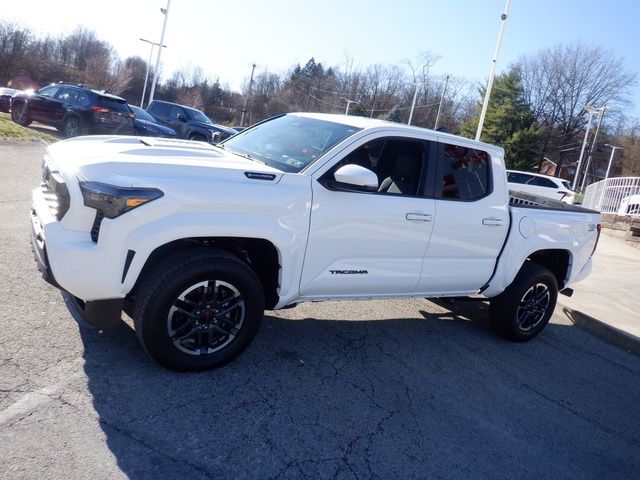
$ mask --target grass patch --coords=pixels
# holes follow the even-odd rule
[[[58,141],[58,138],[52,135],[44,133],[35,129],[21,126],[12,121],[10,115],[5,113],[0,112],[0,140],[32,141],[43,141],[47,143],[52,143]]]

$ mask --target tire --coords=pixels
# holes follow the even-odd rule
[[[62,131],[63,135],[67,138],[71,138],[82,135],[83,131],[82,122],[80,118],[74,115],[69,115],[64,121],[62,127]]]
[[[27,105],[26,103],[22,103],[12,107],[11,112],[11,117],[14,122],[22,126],[27,126],[31,124],[32,120],[28,117]]]
[[[510,286],[501,294],[491,299],[490,303],[489,314],[493,328],[502,336],[510,340],[522,342],[530,340],[537,336],[548,323],[555,308],[558,292],[557,280],[551,271],[528,260],[523,266]]]
[[[200,134],[195,134],[190,137],[190,140],[195,141],[207,142],[207,141],[206,137]]]
[[[138,290],[132,311],[137,336],[148,354],[161,365],[174,371],[189,371],[211,369],[224,365],[236,357],[247,348],[257,333],[264,314],[265,301],[262,286],[254,272],[242,261],[229,253],[211,248],[201,248],[169,256],[145,275]]]

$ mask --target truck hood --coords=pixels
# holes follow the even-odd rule
[[[59,142],[49,146],[47,156],[54,167],[66,177],[75,176],[82,180],[96,181],[122,186],[142,186],[197,177],[227,178],[266,183],[277,183],[284,172],[263,164],[202,142],[144,137],[118,136],[85,136]]]

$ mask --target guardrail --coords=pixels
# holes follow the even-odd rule
[[[629,199],[633,195],[640,195],[640,177],[620,177],[607,179],[589,185],[584,193],[583,207],[597,210],[603,213],[617,213],[625,215],[640,216],[640,199]]]

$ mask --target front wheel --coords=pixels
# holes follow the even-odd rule
[[[11,117],[14,122],[22,126],[29,126],[32,122],[28,115],[27,109],[27,105],[24,103],[12,106],[11,113]]]
[[[491,299],[489,313],[492,325],[499,334],[513,341],[527,341],[537,336],[544,328],[549,321],[555,308],[558,292],[557,280],[551,271],[539,265],[528,261],[524,265],[510,286],[501,294]]]
[[[264,313],[264,296],[261,284],[249,266],[236,257],[223,251],[212,249],[199,249],[170,256],[146,275],[140,286],[132,313],[138,338],[151,357],[166,368],[179,371],[209,369],[218,367],[232,360],[247,348],[257,332]]]

